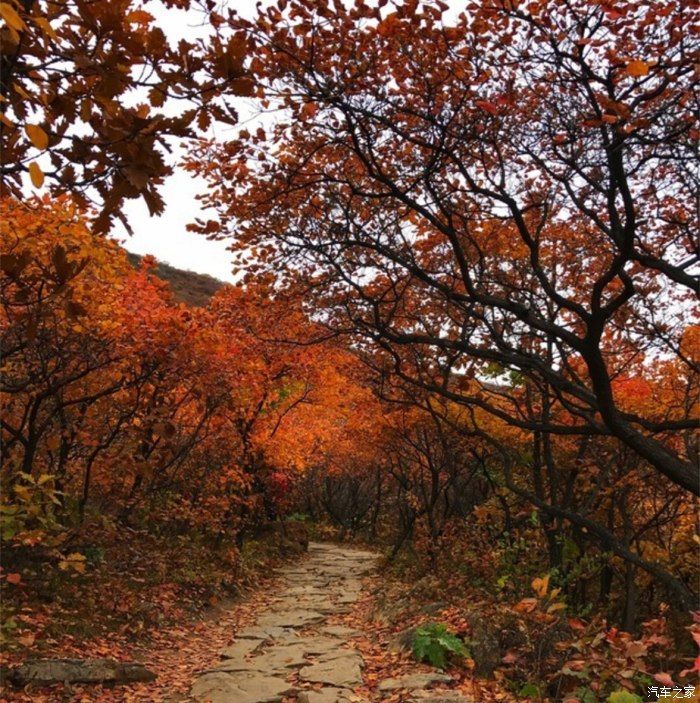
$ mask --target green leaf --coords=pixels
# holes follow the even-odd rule
[[[578,687],[575,692],[575,697],[582,703],[598,703],[598,697],[594,691],[588,687]]]
[[[419,661],[427,660],[432,665],[438,668],[445,668],[447,655],[466,656],[467,652],[463,642],[453,633],[449,632],[446,625],[438,623],[431,623],[420,628],[416,631],[412,645],[413,656]]]
[[[577,544],[569,539],[565,537],[563,542],[562,549],[562,556],[565,561],[570,562],[576,560],[580,555],[580,550]]]
[[[438,641],[433,640],[428,645],[426,649],[427,653],[427,658],[431,665],[441,669],[445,667],[445,651]]]
[[[531,698],[535,697],[539,697],[540,693],[539,688],[536,684],[529,682],[522,686],[518,694],[520,698],[521,697]]]
[[[619,690],[610,694],[607,699],[607,703],[642,703],[642,698],[635,694],[625,690]]]

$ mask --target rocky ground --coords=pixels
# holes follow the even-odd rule
[[[307,554],[275,570],[269,568],[258,585],[236,603],[215,609],[209,619],[164,629],[148,648],[133,658],[144,663],[129,662],[128,652],[117,658],[99,658],[103,650],[71,650],[62,657],[28,660],[0,677],[15,684],[10,688],[0,686],[0,702],[31,703],[230,703],[466,703],[502,700],[485,695],[482,684],[476,690],[468,668],[454,666],[445,673],[414,659],[409,651],[415,626],[406,627],[405,616],[413,611],[404,598],[390,596],[375,553],[331,543],[310,543]],[[442,602],[421,610],[422,617],[445,606]]]
[[[199,675],[192,689],[192,698],[201,703],[267,703],[294,698],[301,703],[354,703],[366,697],[368,689],[363,680],[364,661],[360,649],[355,647],[355,641],[364,634],[352,627],[337,623],[338,617],[350,612],[360,598],[363,578],[375,567],[375,554],[332,544],[311,543],[307,558],[300,563],[281,569],[282,587],[265,612],[261,613],[256,623],[238,631],[232,644],[221,652],[221,663]],[[400,690],[425,703],[454,702],[464,701],[456,691],[442,691],[433,687],[452,680],[444,674],[415,672],[374,682],[371,688],[381,697]]]

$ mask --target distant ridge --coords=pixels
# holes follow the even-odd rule
[[[179,301],[191,306],[201,307],[206,306],[211,298],[225,283],[211,276],[177,268],[162,262],[158,261],[155,272],[158,277],[169,283],[175,297]],[[142,256],[127,251],[128,260],[137,268],[140,264]]]

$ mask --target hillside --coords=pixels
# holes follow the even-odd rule
[[[190,271],[179,269],[163,262],[157,262],[156,275],[169,283],[177,300],[192,306],[205,306],[211,298],[225,283],[211,276]],[[135,267],[139,266],[142,257],[136,253],[127,252],[129,260]]]

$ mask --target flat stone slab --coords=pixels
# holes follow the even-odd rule
[[[318,663],[336,661],[343,659],[356,664],[362,669],[364,665],[364,662],[358,652],[352,649],[336,649],[317,656]]]
[[[221,651],[220,656],[225,659],[240,659],[245,657],[261,647],[263,644],[264,640],[260,639],[241,639],[236,641]]]
[[[319,690],[301,691],[298,695],[297,699],[298,703],[343,703],[350,700],[349,697],[353,694],[349,689],[333,687],[324,687]]]
[[[285,628],[300,628],[319,623],[325,619],[325,615],[319,612],[310,610],[291,610],[287,611],[273,612],[268,613],[260,618],[259,623],[262,627],[271,626]]]
[[[297,635],[292,628],[272,625],[266,626],[255,626],[244,628],[236,633],[236,639],[266,640],[283,638],[289,636],[295,637]]]
[[[289,596],[315,596],[321,597],[327,595],[327,589],[313,584],[298,586],[295,586],[284,590],[282,595]]]
[[[420,673],[416,674],[410,674],[394,678],[384,679],[379,684],[377,689],[381,692],[388,692],[401,689],[415,690],[428,688],[436,683],[450,683],[453,679],[449,675],[437,673]]]
[[[224,673],[207,673],[197,679],[191,690],[191,695],[196,702],[207,703],[277,703],[287,696],[296,693],[298,689],[283,678],[261,674],[256,674],[249,676],[234,676]]]
[[[335,638],[306,636],[298,638],[295,644],[299,644],[304,647],[307,655],[323,655],[337,650],[344,651],[341,646],[344,644],[343,640]]]
[[[341,625],[327,625],[319,629],[321,633],[341,638],[346,637],[352,637],[361,633],[353,628]]]
[[[354,592],[349,592],[338,597],[337,602],[343,604],[353,604],[358,600],[359,596],[359,592],[353,593]]]
[[[458,691],[447,689],[431,689],[416,692],[409,700],[410,703],[474,703],[474,699]]]
[[[282,673],[289,673],[284,670],[300,667],[308,663],[305,657],[305,650],[297,644],[287,646],[278,646],[251,656],[234,658],[225,660],[214,668],[213,671],[224,672],[239,672]]]
[[[313,683],[321,683],[339,687],[353,687],[362,683],[361,672],[356,659],[351,659],[346,657],[342,657],[304,667],[299,672],[299,679]]]
[[[191,690],[191,698],[199,703],[277,703],[286,697],[296,695],[298,703],[365,703],[351,690],[362,683],[361,670],[365,662],[357,651],[346,646],[348,639],[361,633],[350,626],[328,624],[329,618],[349,610],[350,605],[360,597],[361,585],[359,574],[368,571],[377,556],[333,545],[310,544],[308,557],[295,566],[289,566],[281,570],[286,587],[281,588],[257,622],[238,631],[232,644],[221,651],[222,660],[216,667],[203,673],[195,682]]]
[[[337,606],[331,599],[326,596],[291,596],[271,606],[271,611],[285,613],[297,609],[301,606],[307,608],[311,611],[325,615],[332,614],[339,612]]]

